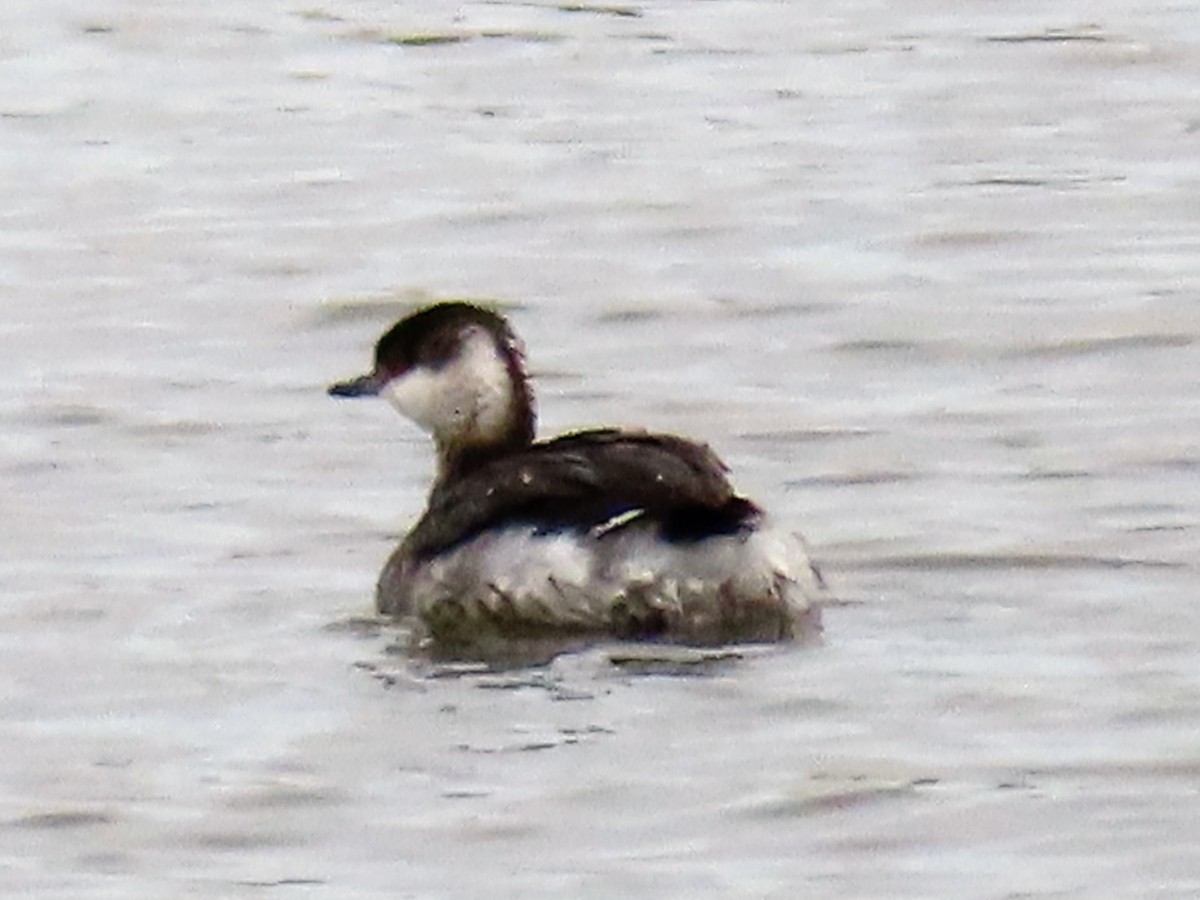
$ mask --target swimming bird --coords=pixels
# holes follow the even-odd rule
[[[820,606],[827,588],[799,538],[770,524],[761,508],[732,489],[725,465],[707,445],[673,435],[618,428],[583,430],[540,441],[535,438],[535,407],[521,342],[505,318],[490,309],[464,302],[441,302],[404,317],[378,339],[369,373],[328,387],[335,397],[381,396],[434,438],[438,467],[424,512],[389,558],[377,582],[376,603],[379,613],[416,622],[423,640],[436,651],[456,656],[487,654],[518,640],[587,641],[599,638],[652,639],[699,645],[812,638],[820,634]]]

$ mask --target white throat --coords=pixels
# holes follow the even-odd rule
[[[497,349],[492,336],[483,327],[471,326],[464,331],[458,352],[453,359],[438,369],[418,366],[388,382],[381,393],[396,409],[432,435],[441,447],[463,447],[497,440],[506,433],[515,414],[512,378],[507,361]]]

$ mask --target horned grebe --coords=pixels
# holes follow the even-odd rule
[[[457,656],[523,639],[655,638],[694,644],[781,640],[819,636],[823,581],[797,538],[766,526],[760,508],[734,492],[726,478],[726,467],[707,446],[670,435],[615,429],[586,430],[535,443],[535,404],[525,370],[522,345],[504,317],[463,301],[433,304],[401,320],[378,340],[372,372],[328,388],[333,397],[381,396],[434,437],[439,464],[425,512],[388,560],[377,583],[378,612],[417,621],[429,646]]]

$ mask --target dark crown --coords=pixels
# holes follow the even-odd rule
[[[462,301],[450,301],[430,306],[408,316],[397,323],[378,340],[375,350],[376,368],[393,376],[416,366],[438,369],[449,362],[458,351],[464,326],[477,325],[488,331],[496,340],[498,348],[507,354],[514,352],[520,355],[517,340],[506,320],[492,311]]]

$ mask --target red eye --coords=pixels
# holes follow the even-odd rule
[[[384,380],[389,381],[405,374],[412,368],[412,362],[404,361],[380,365],[380,371],[385,376]]]
[[[432,368],[439,368],[447,363],[454,357],[459,341],[458,335],[447,331],[432,336],[424,342],[419,351],[419,362]]]

